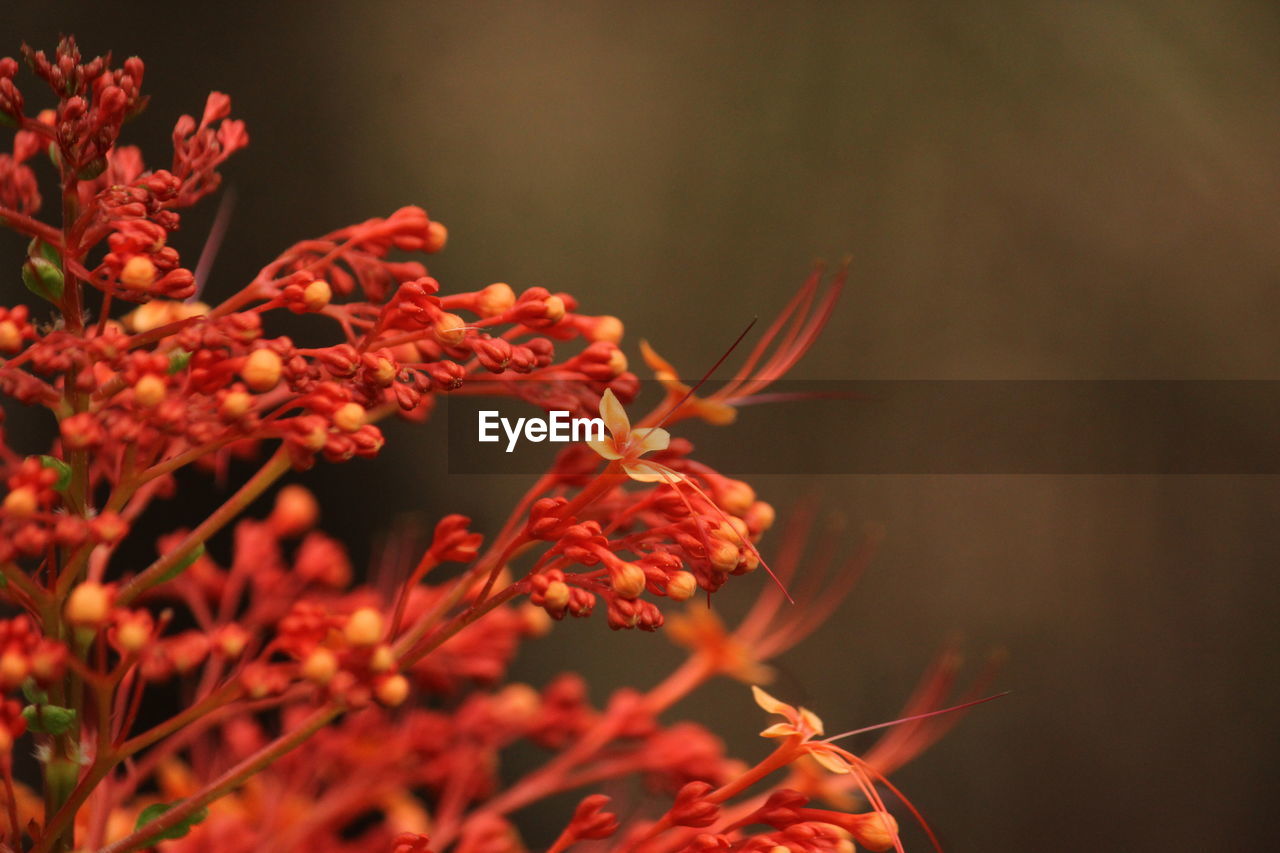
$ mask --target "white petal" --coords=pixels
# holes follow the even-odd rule
[[[639,428],[632,432],[631,446],[637,450],[636,455],[642,455],[649,452],[665,450],[669,446],[670,438],[669,432],[662,428],[652,427],[654,428]]]
[[[599,409],[601,417],[610,433],[617,442],[625,442],[630,430],[630,424],[628,415],[622,405],[617,399],[612,389],[606,389],[600,400]]]

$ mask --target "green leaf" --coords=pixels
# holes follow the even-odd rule
[[[23,707],[22,714],[27,723],[28,729],[34,732],[53,735],[60,735],[68,733],[76,727],[76,712],[72,709],[51,705],[40,704]]]
[[[183,820],[153,837],[154,841],[179,839],[187,835],[192,827],[206,819],[208,815],[208,809],[203,807],[194,812]],[[165,803],[161,802],[147,807],[140,813],[135,825],[135,832],[156,820],[176,806],[178,803]]]
[[[48,455],[43,455],[39,457],[43,467],[55,470],[58,474],[58,479],[54,486],[55,490],[61,492],[66,490],[70,483],[72,475],[72,469],[67,463],[55,457]]]

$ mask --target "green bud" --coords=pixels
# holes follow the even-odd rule
[[[175,349],[169,353],[169,364],[168,373],[171,375],[178,373],[186,369],[191,359],[192,353],[182,349]]]
[[[35,704],[24,707],[21,713],[27,724],[29,730],[38,733],[54,735],[61,735],[72,731],[76,725],[76,712],[72,709],[46,704]]]
[[[58,479],[54,485],[55,490],[61,492],[65,491],[68,487],[70,483],[72,475],[72,469],[67,463],[55,457],[48,455],[42,455],[39,457],[42,467],[54,470],[58,473]]]
[[[38,238],[33,238],[28,247],[28,257],[42,257],[46,260],[61,267],[62,260],[61,253],[52,245]]]
[[[22,268],[22,278],[25,285],[31,292],[52,303],[59,303],[62,297],[64,285],[63,275],[59,266],[40,256],[28,257]]]

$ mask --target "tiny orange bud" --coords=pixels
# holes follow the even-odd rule
[[[286,485],[277,495],[273,510],[268,520],[273,530],[280,536],[286,538],[295,536],[311,528],[316,522],[319,516],[319,505],[312,493],[304,487],[296,484]]]
[[[150,258],[144,255],[134,255],[124,265],[119,276],[120,283],[132,291],[149,291],[155,280],[157,272],[155,265]]]
[[[410,685],[407,679],[402,675],[397,674],[385,678],[378,683],[375,689],[375,694],[379,702],[388,707],[396,707],[402,704],[408,697],[410,690]]]
[[[330,304],[332,297],[332,288],[325,280],[315,280],[306,286],[303,292],[303,302],[307,310],[313,312],[321,311]]]
[[[22,335],[18,326],[10,320],[0,321],[0,351],[11,352],[17,351],[22,346]]]
[[[349,402],[335,410],[332,417],[334,425],[341,431],[350,433],[357,431],[366,424],[366,414],[364,409],[359,403]]]
[[[269,391],[277,385],[280,379],[283,367],[282,361],[279,355],[272,350],[265,348],[261,348],[254,351],[246,360],[240,371],[242,377],[247,385],[253,390],[259,392]]]
[[[614,376],[619,376],[628,369],[628,361],[621,349],[615,349],[609,358],[608,365]]]
[[[739,549],[735,544],[713,537],[708,552],[708,558],[713,568],[722,572],[729,572],[736,568],[739,561]]]
[[[253,397],[245,391],[231,391],[224,397],[219,409],[220,415],[229,420],[237,420],[249,412],[253,404]]]
[[[723,509],[735,516],[744,516],[756,501],[756,494],[753,488],[744,481],[729,478],[718,492],[719,501]]]
[[[698,588],[696,576],[689,571],[677,571],[670,576],[666,589],[668,597],[675,601],[685,601],[692,597],[696,592]]]
[[[447,228],[441,223],[432,220],[428,226],[426,243],[424,248],[426,252],[431,253],[441,251],[445,246],[447,242],[448,232]]]
[[[553,295],[547,297],[545,301],[546,311],[546,319],[556,322],[563,318],[566,312],[566,307],[562,298],[558,296]]]
[[[10,687],[16,686],[22,683],[29,673],[29,663],[27,657],[17,650],[7,650],[0,657],[0,684]]]
[[[615,592],[624,599],[635,599],[644,591],[646,582],[645,572],[638,564],[627,562],[611,572],[611,585]]]
[[[248,643],[249,637],[248,632],[237,624],[232,623],[225,626],[219,630],[216,640],[218,650],[225,656],[229,658],[236,658],[242,653]]]
[[[307,680],[319,685],[327,684],[337,672],[339,666],[337,657],[329,650],[322,647],[314,650],[303,662],[300,670],[303,677]]]
[[[745,517],[750,528],[759,531],[768,530],[774,523],[776,516],[776,512],[770,503],[762,501],[756,501],[749,509]]]
[[[434,323],[433,334],[437,342],[445,346],[455,346],[463,342],[466,336],[465,322],[460,316],[449,313],[442,313]]]
[[[35,490],[29,486],[22,486],[8,493],[3,503],[4,510],[15,518],[26,518],[35,513],[38,507],[38,498]]]
[[[159,404],[166,396],[166,384],[162,378],[153,374],[145,374],[134,386],[134,396],[138,404],[146,408],[152,408]]]
[[[119,627],[116,634],[116,639],[120,647],[127,652],[138,652],[151,640],[151,631],[149,625],[144,620],[131,618],[124,621]]]
[[[69,595],[65,609],[66,618],[74,625],[92,627],[100,626],[109,618],[111,609],[111,595],[103,585],[93,581],[85,581],[75,587]]]
[[[620,319],[611,315],[603,315],[596,318],[594,323],[588,328],[587,337],[593,341],[603,341],[616,344],[620,342],[624,335],[624,325]]]
[[[374,645],[383,639],[383,618],[377,609],[366,607],[357,610],[350,616],[344,629],[344,636],[349,644],[360,647],[366,647]]]
[[[570,589],[563,581],[552,581],[547,587],[544,593],[544,600],[547,607],[556,610],[562,610],[568,605],[570,597]]]
[[[476,312],[484,317],[489,317],[499,315],[510,309],[515,304],[516,298],[514,291],[508,284],[499,282],[489,285],[480,291],[476,303]]]
[[[384,643],[378,646],[374,651],[370,658],[369,666],[372,671],[384,673],[389,672],[395,668],[396,662],[395,653],[391,646]]]
[[[856,843],[872,851],[886,851],[894,848],[898,835],[898,823],[890,813],[877,811],[858,815],[851,815],[852,824],[849,828]]]

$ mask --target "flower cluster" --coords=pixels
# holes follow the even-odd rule
[[[955,656],[945,655],[891,733],[861,758],[823,738],[819,719],[757,691],[758,703],[785,719],[763,733],[778,745],[755,765],[734,759],[710,730],[666,717],[679,700],[716,676],[766,682],[771,659],[806,637],[846,594],[878,538],[872,534],[848,567],[797,572],[812,523],[803,511],[769,566],[759,549],[776,513],[751,487],[696,460],[692,444],[665,429],[691,416],[722,424],[803,356],[828,319],[841,289],[816,270],[726,387],[704,397],[646,344],[642,353],[667,391],[664,401],[631,423],[639,385],[620,346],[624,329],[617,317],[584,313],[574,295],[499,283],[468,291],[445,290],[420,259],[445,248],[447,228],[414,206],[294,244],[218,303],[170,243],[184,210],[219,188],[223,163],[249,141],[225,94],[211,94],[201,114],[177,120],[169,169],[148,167],[138,149],[118,144],[124,124],[145,108],[143,61],[85,57],[69,37],[51,55],[24,48],[22,58],[50,106],[31,110],[14,59],[0,59],[0,119],[14,129],[12,153],[0,155],[0,224],[30,241],[20,275],[32,297],[0,308],[0,395],[48,414],[48,439],[34,452],[18,452],[0,428],[0,595],[7,610],[0,624],[0,849],[11,851],[344,851],[511,853],[525,849],[517,813],[557,795],[627,778],[643,783],[625,814],[599,793],[583,798],[548,851],[600,840],[626,852],[902,850],[898,826],[883,797],[889,773],[934,741],[954,718],[937,716],[954,684]],[[427,419],[439,394],[497,394],[604,420],[609,437],[565,449],[494,531],[476,530],[464,515],[441,518],[412,565],[364,573],[319,526],[321,503],[299,484],[280,487],[265,518],[246,511],[291,472],[380,453],[382,418]],[[772,577],[743,623],[730,630],[701,602],[668,626],[689,656],[657,686],[618,690],[597,708],[583,679],[568,673],[539,688],[507,680],[516,652],[567,615],[584,618],[600,607],[612,629],[660,629],[665,611],[762,567]],[[148,566],[126,565],[120,555],[154,502],[180,497],[176,475],[188,469],[224,471],[231,456],[262,462],[212,513],[160,538]],[[328,346],[303,346],[273,331],[284,314],[307,315],[331,331]],[[39,793],[13,770],[20,739],[30,739],[41,768]],[[510,750],[542,750],[547,760],[513,780],[504,770]],[[58,188],[59,224],[45,222],[38,169]],[[151,712],[178,694],[184,699],[168,717]]]

